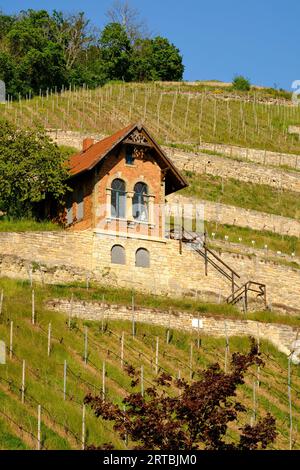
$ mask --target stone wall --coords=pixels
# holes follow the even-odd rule
[[[287,173],[287,177],[282,175],[283,171],[272,168],[268,168],[267,175],[259,175],[259,166],[275,167],[286,166],[291,168],[300,170],[300,155],[287,154],[222,144],[217,144],[203,143],[198,147],[200,152],[185,152],[171,147],[163,146],[164,151],[173,159],[176,165],[188,165],[188,169],[193,170],[192,161],[194,162],[194,171],[198,171],[202,173],[206,166],[207,172],[211,171],[217,172],[212,174],[221,174],[222,170],[224,178],[228,170],[228,177],[232,175],[231,165],[238,165],[238,168],[242,168],[242,177],[246,178],[249,171],[254,172],[255,182],[280,186],[284,187],[287,181],[292,181],[294,186],[298,188],[293,190],[299,191],[299,184],[295,181],[300,179],[295,172]],[[88,135],[72,131],[53,130],[49,129],[48,133],[51,138],[60,145],[66,145],[74,147],[78,149],[82,149],[82,142],[85,137],[91,137],[96,140],[100,140],[106,136],[99,134]],[[225,158],[219,155],[207,155],[200,150],[207,150],[218,153],[231,158],[231,160]],[[238,178],[240,174],[236,173],[233,177]],[[248,162],[253,162],[260,165],[252,165]],[[244,160],[240,162],[233,159]],[[212,158],[214,162],[213,166]]]
[[[294,350],[298,335],[297,329],[290,326],[284,325],[265,323],[248,320],[239,320],[224,318],[218,318],[207,316],[199,316],[199,329],[202,334],[218,337],[231,336],[251,336],[269,341],[275,345],[280,351],[288,355]],[[198,327],[198,317],[190,313],[174,311],[160,311],[156,309],[136,308],[135,313],[135,321],[161,325],[168,328],[190,331],[197,331]],[[73,316],[87,320],[94,320],[99,321],[103,318],[108,320],[114,320],[119,319],[132,321],[132,309],[126,306],[105,304],[106,303],[73,301],[72,306]],[[46,305],[53,310],[69,314],[71,306],[69,300],[52,300]],[[300,358],[296,357],[300,354],[300,348],[298,343],[298,347],[293,356],[295,362],[300,362]]]
[[[168,155],[180,170],[186,170],[201,174],[207,174],[220,177],[237,179],[241,181],[267,185],[279,189],[287,189],[291,191],[300,192],[300,172],[290,171],[285,171],[280,169],[272,168],[266,166],[262,168],[262,164],[251,163],[244,161],[240,161],[216,155],[208,155],[204,153],[190,153],[181,151],[177,149],[164,147],[164,149]]]
[[[296,169],[300,169],[300,155],[292,154],[288,154],[257,149],[249,148],[245,148],[237,146],[223,144],[201,143],[198,150],[204,149],[215,152],[224,154],[225,155],[258,163],[262,165],[273,166],[287,166]]]
[[[47,132],[50,138],[59,145],[64,145],[75,148],[81,151],[83,143],[83,138],[90,137],[96,141],[103,139],[106,136],[102,134],[91,134],[87,135],[79,132],[73,131],[64,131],[60,129],[47,129]]]
[[[260,282],[266,284],[267,288],[267,298],[269,306],[275,310],[280,309],[285,306],[291,306],[299,315],[300,309],[300,270],[295,268],[289,267],[282,264],[277,264],[273,261],[268,260],[257,256],[244,255],[225,252],[220,252],[223,261],[236,269],[241,277],[241,284],[250,280]]]
[[[0,266],[0,275],[11,274],[13,259],[20,259],[22,268],[15,267],[17,277],[28,276],[28,267],[32,261],[36,268],[33,274],[34,278],[41,280],[40,264],[42,268],[43,276],[51,277],[52,271],[54,280],[61,279],[72,282],[73,272],[78,268],[79,272],[85,271],[91,278],[111,285],[134,288],[158,294],[167,293],[180,296],[186,294],[194,295],[198,291],[198,295],[211,295],[215,298],[221,288],[222,296],[227,297],[230,293],[230,286],[227,280],[216,278],[213,272],[205,279],[202,259],[193,253],[179,254],[179,242],[171,240],[152,241],[104,235],[88,231],[84,232],[54,232],[28,233],[0,233],[0,257],[2,254],[2,262]],[[111,249],[116,243],[125,247],[126,259],[126,265],[111,264]],[[138,248],[146,248],[150,254],[150,268],[135,267],[135,253]],[[195,265],[195,269],[191,270],[191,265]],[[11,257],[6,263],[7,256]]]
[[[278,251],[276,252],[270,249],[267,244],[264,248],[257,248],[254,243],[252,246],[248,246],[243,243],[243,239],[241,242],[235,242],[231,241],[229,236],[228,240],[224,239],[217,239],[213,237],[211,233],[208,233],[208,240],[211,247],[216,251],[238,253],[240,253],[246,256],[247,255],[254,256],[262,259],[266,259],[271,258],[275,260],[279,263],[285,264],[290,263],[296,263],[300,268],[300,256],[293,253],[285,253]]]
[[[0,254],[12,255],[24,260],[40,263],[44,263],[51,267],[58,266],[64,266],[75,267],[89,271],[93,269],[92,262],[93,236],[92,231],[77,232],[65,231],[59,231],[55,232],[0,232]]]
[[[175,193],[167,197],[170,208],[174,205],[178,205],[187,204],[191,205],[199,204],[203,204],[204,208],[204,216],[205,220],[219,223],[239,226],[259,230],[265,230],[280,234],[300,237],[300,221],[290,218],[242,208],[236,206],[232,206],[194,198],[182,196]]]
[[[110,285],[132,288],[151,293],[178,296],[197,296],[203,300],[224,301],[231,293],[231,283],[209,265],[207,277],[205,276],[203,258],[184,244],[180,253],[178,242],[173,240],[150,241],[150,240],[124,238],[98,234],[91,231],[79,232],[0,233],[0,275],[28,279],[31,265],[33,279],[48,282],[70,282],[88,277],[93,280]],[[236,254],[220,251],[221,258],[241,276],[239,283],[241,285],[249,280],[260,282],[267,285],[267,300],[274,310],[278,307],[287,311],[299,313],[300,299],[300,271],[285,265],[280,265],[257,256]],[[111,247],[116,244],[121,244],[126,250],[126,265],[111,264]],[[150,268],[135,267],[135,255],[137,248],[147,248],[150,254]]]

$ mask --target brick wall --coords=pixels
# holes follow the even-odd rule
[[[138,233],[147,236],[159,237],[163,235],[162,224],[163,226],[162,213],[151,209],[165,202],[165,189],[162,180],[162,171],[155,158],[147,151],[142,155],[135,154],[133,164],[127,164],[125,157],[125,146],[119,147],[113,150],[109,158],[103,159],[102,163],[86,173],[82,173],[71,179],[69,184],[75,191],[69,196],[73,198],[72,212],[74,224],[69,227],[70,230],[84,230],[97,227],[102,230],[108,230],[116,232],[128,232],[132,234]],[[107,203],[111,196],[110,189],[115,178],[121,179],[125,182],[126,200],[126,220],[119,221],[117,225],[111,219]],[[148,186],[148,204],[149,220],[145,223],[135,224],[132,214],[133,197],[135,184],[142,181]],[[82,135],[71,132],[64,132],[62,137],[59,131],[55,132],[49,131],[50,136],[59,143],[81,146]],[[83,190],[84,198],[84,215],[82,220],[78,220],[76,197],[78,187]],[[92,136],[98,140],[101,136]],[[127,224],[128,219],[133,223]],[[150,215],[154,218],[150,220]]]
[[[127,203],[129,207],[127,218],[132,218],[132,200],[135,184],[139,182],[144,182],[148,187],[148,194],[153,197],[153,203],[158,205],[164,202],[165,198],[161,175],[161,169],[155,160],[151,155],[146,155],[144,158],[136,156],[132,165],[126,164],[125,155],[125,146],[119,152],[104,161],[100,168],[97,178],[98,183],[95,189],[95,206],[98,207],[106,208],[107,194],[107,188],[111,188],[112,181],[116,178],[120,178],[125,182]],[[161,220],[155,220],[155,230],[151,230],[148,224],[138,224],[128,228],[127,221],[125,222],[124,231],[142,234],[149,236],[153,235],[158,236],[161,234]],[[112,224],[105,221],[108,215],[106,212],[96,214],[94,226],[99,227],[105,230],[112,230]],[[122,231],[122,227],[118,230]]]
[[[71,230],[84,230],[89,229],[93,226],[94,214],[93,201],[94,179],[94,171],[90,171],[89,173],[84,174],[79,177],[73,178],[68,184],[73,190],[69,197],[73,198],[72,212],[74,224],[68,228]],[[83,192],[83,218],[80,220],[78,220],[76,197],[77,191],[75,191],[80,188]]]

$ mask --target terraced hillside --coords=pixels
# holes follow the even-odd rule
[[[103,393],[103,366],[105,362],[105,397],[119,403],[130,389],[131,379],[121,367],[121,338],[124,331],[124,363],[133,365],[138,371],[144,365],[144,386],[152,384],[156,374],[156,342],[159,338],[159,349],[158,364],[160,371],[167,371],[172,375],[195,379],[202,368],[216,361],[225,367],[226,347],[225,340],[185,333],[173,330],[168,333],[164,328],[148,324],[136,324],[135,337],[132,336],[132,323],[124,321],[112,321],[108,318],[101,318],[98,322],[82,321],[49,311],[45,307],[45,301],[52,298],[71,296],[92,300],[105,295],[105,302],[121,300],[126,303],[126,296],[121,291],[98,287],[85,288],[78,286],[35,286],[35,321],[32,325],[32,291],[28,282],[18,282],[0,278],[0,290],[4,292],[0,322],[0,339],[5,341],[7,346],[7,364],[0,367],[0,448],[5,449],[37,448],[37,408],[41,404],[41,449],[74,449],[82,447],[82,400],[88,392]],[[251,370],[244,385],[239,390],[238,395],[248,410],[245,419],[250,423],[269,410],[277,419],[278,436],[274,448],[287,450],[290,446],[290,427],[292,431],[291,445],[295,450],[300,448],[297,425],[300,415],[300,375],[299,366],[291,366],[291,390],[293,423],[290,422],[287,386],[287,358],[269,344],[262,342],[260,346],[265,364],[264,368]],[[111,442],[118,448],[126,448],[125,443],[115,435],[110,424],[94,417],[87,407],[84,437],[85,445]],[[245,338],[230,338],[229,351],[246,350],[249,343]],[[186,309],[205,310],[202,304],[185,300],[180,304],[182,309],[185,301]],[[159,305],[172,306],[172,299],[153,297],[152,301]],[[237,439],[237,427],[233,425],[228,434],[228,441]],[[25,359],[24,403],[22,403],[22,372]],[[223,314],[234,314],[234,307],[224,306]],[[48,345],[49,323],[51,323],[51,348],[48,356]],[[207,308],[212,314],[215,307],[221,315],[223,305]],[[64,368],[66,363],[67,369],[64,395]],[[12,330],[12,351],[10,355],[10,342]],[[142,295],[144,302],[151,301]],[[134,390],[139,391],[140,384]],[[238,425],[243,423],[242,417]]]
[[[0,108],[0,116],[5,116],[20,126],[40,124],[48,128],[81,131],[92,133],[110,134],[132,121],[142,120],[161,143],[198,145],[202,142],[226,143],[271,150],[299,153],[300,147],[298,136],[289,134],[289,126],[300,125],[300,116],[299,107],[293,106],[289,95],[272,90],[271,94],[263,90],[253,90],[248,93],[231,92],[227,89],[205,84],[191,85],[184,83],[158,83],[136,84],[114,83],[95,90],[84,89],[61,91],[50,90],[33,99],[21,99],[17,102],[9,102]]]
[[[227,87],[220,87],[215,84],[160,83],[138,84],[112,83],[96,90],[83,89],[55,91],[51,90],[32,99],[21,99],[17,102],[10,102],[0,108],[0,115],[9,118],[19,126],[40,124],[52,130],[51,135],[60,144],[80,148],[83,136],[92,135],[99,137],[109,134],[132,121],[142,120],[160,142],[190,183],[188,188],[171,196],[170,201],[204,203],[205,211],[205,224],[210,245],[226,257],[230,254],[241,260],[245,255],[254,262],[247,264],[245,278],[253,277],[256,270],[256,261],[272,269],[272,285],[268,292],[274,297],[272,290],[278,290],[276,278],[286,269],[286,280],[299,274],[300,260],[299,242],[300,236],[299,194],[300,186],[300,147],[299,136],[288,132],[290,126],[300,124],[299,107],[293,105],[289,94],[273,90],[251,89],[249,93],[236,92]],[[289,285],[285,301],[277,298],[277,303],[289,304],[290,296],[297,296],[298,287]],[[0,230],[20,230],[5,221],[0,221]],[[269,283],[270,279],[262,272],[260,281]],[[240,260],[235,268],[240,271]]]
[[[175,199],[206,202],[210,215],[205,222],[209,243],[231,266],[233,262],[249,275],[261,268],[260,277],[269,269],[272,288],[279,292],[286,280],[291,296],[298,296],[297,285],[288,281],[300,275],[299,213],[300,151],[299,135],[289,133],[289,127],[300,125],[300,112],[285,93],[251,90],[247,95],[207,84],[132,84],[114,83],[97,90],[76,89],[56,93],[53,89],[32,99],[23,99],[0,106],[0,117],[8,118],[19,126],[41,125],[52,130],[58,142],[78,148],[84,135],[100,136],[110,134],[133,121],[142,120],[188,178],[190,185],[186,190],[175,194]],[[32,324],[32,291],[29,284],[0,279],[0,294],[3,287],[4,297],[0,319],[0,337],[9,348],[11,327],[13,331],[13,349],[11,357],[7,349],[7,365],[0,365],[0,449],[37,448],[37,407],[41,404],[41,447],[45,449],[82,448],[82,403],[86,393],[103,393],[103,365],[105,361],[105,396],[119,403],[130,389],[131,379],[121,366],[121,336],[125,335],[125,361],[139,370],[143,364],[145,388],[156,378],[155,361],[156,338],[159,337],[159,368],[175,375],[197,378],[197,370],[217,360],[225,366],[226,340],[202,336],[199,349],[197,333],[189,334],[152,325],[138,324],[133,338],[131,322],[106,319],[94,322],[71,319],[46,309],[45,300],[73,296],[86,300],[100,299],[104,293],[106,302],[129,304],[132,297],[121,290],[108,289],[100,286],[88,289],[72,286],[35,286],[36,322]],[[300,415],[300,367],[292,364],[292,423],[289,414],[287,373],[288,360],[270,344],[262,342],[260,346],[266,365],[264,369],[251,371],[238,393],[248,410],[246,420],[250,422],[269,410],[276,417],[279,434],[274,449],[300,448],[297,425]],[[233,306],[205,304],[201,300],[148,297],[141,294],[139,301],[161,309],[175,308],[210,315],[239,318],[241,314]],[[111,442],[118,448],[125,448],[125,443],[116,437],[111,425],[95,418],[90,410],[86,409],[85,445]],[[299,314],[281,316],[272,311],[248,313],[250,319],[289,323],[298,326]],[[52,225],[39,226],[29,222],[0,221],[0,231],[53,229]],[[229,351],[246,350],[248,344],[245,338],[230,338]],[[22,367],[25,359],[25,402],[22,404]],[[227,439],[236,440],[237,428],[232,426]],[[48,357],[49,322],[51,325],[51,351]],[[65,361],[68,370],[64,398],[64,374]],[[190,359],[191,343],[193,347],[192,364]],[[276,275],[281,275],[280,287]],[[88,355],[84,361],[85,347]]]

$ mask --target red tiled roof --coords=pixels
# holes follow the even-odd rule
[[[136,126],[132,124],[118,131],[114,134],[96,143],[83,152],[83,151],[70,157],[69,161],[69,165],[70,173],[73,176],[84,171],[88,170],[92,168],[120,141],[124,139],[129,132]]]
[[[139,124],[132,124],[118,131],[114,134],[90,146],[86,151],[82,151],[70,157],[68,163],[69,170],[72,177],[83,172],[90,170],[103,158],[119,143],[125,139]],[[143,125],[142,127],[144,131],[155,147],[158,154],[164,163],[164,170],[168,169],[165,189],[166,195],[188,186],[187,182],[183,176],[178,170],[173,163],[163,151],[156,143],[149,134]]]

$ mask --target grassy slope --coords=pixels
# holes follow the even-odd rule
[[[249,247],[253,247],[265,250],[267,256],[270,250],[274,252],[280,251],[287,254],[295,253],[296,256],[300,256],[300,239],[295,236],[290,236],[282,235],[266,231],[253,230],[249,228],[239,227],[225,224],[223,225],[216,222],[206,222],[205,227],[211,241],[212,243],[214,238],[217,240],[224,240],[224,236],[228,236],[228,242],[238,243],[241,247],[241,251],[243,249],[243,245]],[[267,245],[268,252],[266,251],[265,246]],[[253,245],[252,240],[256,243]],[[215,235],[211,236],[213,232]]]
[[[300,220],[300,202],[299,193],[287,190],[281,191],[271,187],[254,183],[242,182],[233,178],[223,179],[217,176],[198,174],[189,171],[185,172],[189,182],[189,186],[178,193],[187,196],[191,196],[212,201],[236,206],[248,209],[294,218]]]
[[[231,304],[222,304],[209,303],[189,297],[176,298],[160,295],[152,295],[137,291],[134,294],[134,302],[136,307],[147,308],[151,308],[166,311],[182,311],[197,314],[224,318],[245,319],[244,313]],[[75,283],[71,285],[49,285],[47,288],[47,296],[49,299],[56,298],[66,298],[70,300],[72,293],[75,299],[86,301],[93,301],[100,302],[104,299],[108,304],[131,305],[133,292],[132,290],[124,288],[109,287],[105,285],[91,285],[87,291],[85,284]],[[250,320],[272,323],[276,323],[285,324],[293,326],[300,326],[300,317],[296,315],[292,316],[263,310],[265,311],[248,312],[246,318]]]
[[[19,220],[15,220],[11,219],[9,220],[4,217],[0,217],[0,232],[8,232],[15,231],[19,232],[32,231],[56,231],[62,229],[58,225],[51,222],[47,221],[38,222],[34,220],[23,219]]]
[[[9,425],[6,420],[6,416],[2,414],[2,409],[4,402],[5,404],[6,397],[4,393],[0,392],[1,405],[0,414],[0,450],[26,450],[27,448],[25,442],[12,431]]]
[[[41,98],[37,97],[32,100],[22,100],[0,108],[0,116],[7,117],[21,126],[26,125],[32,126],[35,122],[47,127],[96,133],[109,134],[132,121],[143,120],[161,143],[198,143],[202,141],[236,144],[244,146],[300,153],[299,137],[287,133],[288,125],[300,125],[300,108],[292,105],[290,99],[281,99],[280,104],[269,105],[258,101],[273,98],[264,90],[251,91],[251,93],[239,93],[208,86],[190,86],[182,83],[172,84],[153,83],[141,84],[125,84],[115,83],[96,90],[80,90]]]
[[[0,325],[0,338],[9,343],[10,320],[14,320],[14,355],[11,361],[8,357],[7,365],[0,366],[0,448],[35,448],[37,404],[42,404],[42,441],[44,448],[57,449],[80,448],[81,428],[81,402],[87,392],[97,393],[101,388],[102,362],[106,361],[107,379],[107,394],[109,398],[119,403],[126,392],[130,390],[130,379],[120,368],[120,334],[125,331],[125,360],[139,368],[143,363],[145,374],[145,386],[151,384],[155,375],[153,368],[156,335],[160,338],[159,362],[161,369],[176,375],[180,369],[182,376],[188,379],[190,375],[189,364],[190,343],[194,341],[193,371],[196,378],[196,370],[217,360],[224,365],[225,340],[202,336],[200,350],[196,346],[197,335],[172,330],[170,344],[166,345],[166,332],[164,328],[138,323],[136,337],[132,339],[130,322],[107,320],[105,333],[97,322],[73,321],[71,331],[67,327],[67,322],[63,315],[45,311],[42,301],[64,291],[66,296],[67,288],[43,288],[36,286],[37,325],[33,326],[30,321],[31,313],[31,291],[28,284],[1,279],[0,285],[4,290],[4,302]],[[260,373],[260,386],[257,392],[257,408],[258,416],[270,410],[276,417],[279,433],[275,448],[285,449],[288,445],[288,407],[286,389],[286,375],[287,359],[268,343],[261,343],[266,366]],[[99,444],[111,441],[119,448],[125,447],[113,432],[110,424],[97,419],[87,409],[87,442]],[[257,372],[254,368],[247,378],[246,383],[239,391],[239,396],[249,411],[246,418],[248,423],[252,415],[252,388]],[[300,404],[296,394],[300,384],[299,368],[292,366],[293,410],[295,422],[300,418]],[[20,384],[23,359],[26,359],[26,400],[23,406],[20,401]],[[247,339],[230,338],[230,351],[245,350],[248,343]],[[83,364],[84,326],[88,327],[89,348],[88,365]],[[67,400],[63,402],[63,365],[65,358],[68,364]],[[51,356],[47,358],[47,328],[51,320],[53,338]],[[233,426],[230,430],[231,439],[236,439],[237,428]],[[9,416],[13,422],[1,416],[1,412]],[[73,288],[75,295],[83,290]],[[295,442],[294,447],[299,449],[299,442]],[[95,298],[96,294],[93,290],[90,297]],[[18,426],[22,426],[26,431],[21,431]]]
[[[148,363],[153,354],[155,335],[159,335],[165,354],[160,360],[163,367],[174,373],[180,368],[183,375],[189,376],[188,364],[191,335],[173,332],[171,345],[164,345],[166,330],[138,324],[138,337],[133,340],[130,336],[131,326],[128,322],[110,322],[109,327],[113,334],[99,332],[98,325],[89,323],[89,337],[93,345],[89,364],[86,368],[82,362],[84,324],[78,322],[79,329],[68,330],[62,316],[44,311],[40,303],[45,296],[70,295],[69,288],[54,288],[46,292],[37,290],[39,327],[30,325],[30,293],[27,285],[17,287],[14,283],[3,281],[5,292],[4,316],[0,324],[0,335],[8,341],[10,317],[15,321],[15,358],[0,370],[1,411],[8,413],[15,422],[9,422],[0,414],[0,448],[35,448],[37,402],[41,402],[43,409],[43,445],[48,448],[80,448],[81,416],[80,404],[85,393],[101,389],[101,374],[102,360],[106,356],[108,375],[107,379],[108,395],[117,401],[129,388],[130,381],[119,368],[119,337],[122,330],[126,331],[127,358],[137,367],[144,360],[146,380],[152,381],[154,375],[153,368]],[[37,122],[49,127],[108,134],[131,122],[141,118],[161,143],[188,143],[197,144],[200,140],[299,153],[300,145],[297,137],[286,134],[288,125],[300,123],[299,108],[214,100],[212,95],[208,96],[202,87],[190,87],[183,85],[162,86],[155,84],[142,85],[109,85],[98,91],[62,95],[13,104],[10,108],[1,107],[0,113],[20,125],[32,125]],[[261,377],[261,384],[258,394],[258,411],[269,410],[277,417],[281,433],[275,448],[288,448],[288,407],[286,397],[286,359],[268,344],[262,344],[263,352],[273,355]],[[278,213],[287,212],[299,217],[299,207],[285,192],[283,200],[269,188],[262,194],[264,188],[247,188],[232,180],[225,192],[235,206],[240,201],[253,209],[265,205]],[[240,316],[238,312],[223,306],[201,305],[189,300],[180,301],[169,299],[146,298],[136,295],[136,304],[166,308],[170,307],[223,315]],[[119,447],[125,445],[112,433],[110,424],[97,422],[88,410],[87,423],[89,443],[103,443],[111,440]],[[217,359],[224,362],[224,341],[204,337],[195,361],[201,367]],[[28,363],[26,413],[19,399],[21,360],[25,357]],[[106,300],[130,303],[130,291],[105,290]],[[62,370],[65,357],[70,367],[67,402],[62,401]],[[46,358],[46,332],[50,318],[55,338],[51,359]],[[276,239],[269,233],[267,240],[269,248],[284,250],[281,246],[294,246],[295,240]],[[251,377],[240,393],[251,414],[253,381]],[[251,314],[249,318],[291,323],[287,317],[257,313]],[[220,182],[200,184],[211,197],[220,197]],[[253,238],[263,244],[266,234],[256,234],[246,229],[242,237],[248,245]],[[218,226],[216,238],[223,235],[223,228],[232,237],[240,236],[242,229]],[[79,289],[74,291],[76,297],[100,299],[103,292],[85,292]],[[34,230],[42,227],[24,223],[21,227],[2,225],[3,230]],[[230,349],[245,348],[246,340],[230,339]],[[294,390],[294,413],[299,420],[299,401]],[[293,368],[294,387],[299,388],[298,369]],[[19,423],[30,433],[22,431],[13,423]],[[292,324],[299,324],[299,319],[293,317]],[[108,349],[112,352],[107,356]]]
[[[300,153],[299,138],[285,133],[289,124],[300,124],[300,108],[290,106],[290,95],[274,90],[251,90],[248,94],[201,83],[195,86],[184,83],[164,84],[160,83],[146,84],[126,84],[114,83],[92,91],[65,92],[61,95],[50,95],[42,98],[38,97],[30,101],[26,100],[0,108],[0,116],[6,116],[21,126],[38,122],[47,127],[105,134],[109,134],[131,121],[142,119],[160,141],[182,146],[184,142],[199,143],[200,136],[203,141],[221,142]],[[266,186],[242,183],[236,180],[225,181],[223,193],[220,179],[211,177],[199,177],[191,174],[191,187],[185,191],[189,194],[242,207],[299,218],[300,207],[297,193],[286,191],[280,192]],[[249,245],[254,239],[262,249],[266,243],[270,250],[281,251],[286,253],[299,252],[298,241],[291,237],[280,238],[266,233],[219,225],[216,237],[221,237],[226,234],[234,239],[243,238],[242,243]],[[0,231],[17,230],[54,230],[53,225],[36,226],[29,222],[23,221],[17,224],[0,221]],[[281,104],[266,105],[258,101],[280,98]],[[62,147],[67,156],[74,148]],[[222,97],[229,98],[226,102]]]

